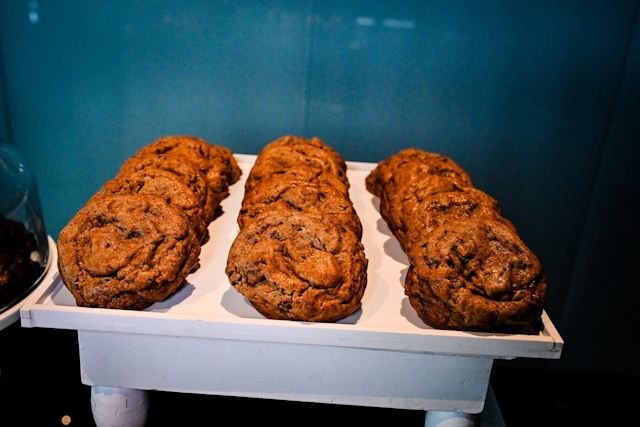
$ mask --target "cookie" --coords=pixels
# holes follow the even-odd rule
[[[367,280],[366,272],[367,266],[363,245],[351,230],[334,221],[309,217],[301,213],[275,212],[262,216],[250,224],[239,233],[230,250],[226,270],[231,285],[248,299],[257,310],[268,318],[277,319],[328,322],[336,321],[354,312],[360,307]]]
[[[275,211],[303,212],[307,215],[322,217],[328,216],[335,219],[354,232],[360,240],[362,236],[362,225],[351,202],[339,191],[327,184],[315,184],[298,180],[285,181],[280,182],[268,183],[253,192],[253,196],[244,199],[237,221],[241,229],[245,228],[248,224],[260,216]]]
[[[142,148],[137,152],[135,157],[142,157],[152,155],[167,155],[171,156],[178,155],[186,156],[191,164],[205,175],[209,190],[213,193],[211,196],[216,206],[228,195],[228,187],[237,181],[241,175],[241,171],[231,151],[221,146],[214,146],[199,138],[191,136],[168,136],[159,139],[152,143]]]
[[[405,235],[407,231],[407,227],[406,222],[412,219],[410,216],[423,199],[442,192],[448,192],[458,190],[456,183],[446,178],[434,176],[412,182],[408,185],[404,186],[395,193],[382,192],[380,200],[380,212],[381,216],[385,221],[393,235],[397,238],[401,245],[405,248],[406,244]],[[420,221],[420,218],[414,218],[415,220]]]
[[[415,206],[405,205],[403,221],[406,231],[406,239],[408,248],[414,246],[419,247],[428,239],[431,232],[449,222],[460,221],[481,221],[490,220],[500,222],[517,234],[516,226],[508,220],[502,216],[500,204],[494,198],[475,188],[468,187],[458,191],[443,192],[434,194],[422,200]]]
[[[544,269],[536,257],[511,228],[501,222],[490,220],[451,221],[431,232],[429,239],[425,241],[420,251],[413,251],[410,259],[412,266],[405,282],[405,292],[412,306],[424,321],[436,328],[483,331],[503,331],[525,325],[541,316],[547,290]]]
[[[394,194],[397,186],[407,185],[415,180],[430,176],[437,176],[449,179],[460,187],[472,186],[471,178],[464,170],[451,159],[439,154],[427,152],[413,148],[403,150],[378,164],[374,170],[367,176],[365,183],[367,190],[380,198],[383,191]]]
[[[107,182],[94,197],[101,197],[106,195],[127,194],[146,194],[160,197],[170,204],[183,210],[189,219],[199,240],[202,240],[206,233],[208,224],[204,207],[192,188],[182,182],[179,176],[161,169],[146,168],[130,174]]]
[[[276,167],[271,167],[267,173],[259,167],[253,167],[245,184],[245,198],[251,196],[255,189],[261,186],[267,187],[279,182],[294,180],[302,180],[311,183],[325,184],[330,185],[342,193],[348,199],[348,190],[349,186],[343,180],[331,173],[325,171],[319,168],[315,168],[304,165],[297,165],[291,166],[281,165]]]
[[[190,163],[189,157],[177,154],[172,155],[156,154],[134,156],[128,159],[122,165],[116,178],[122,178],[144,169],[159,169],[168,171],[179,177],[182,183],[188,186],[198,198],[203,209],[204,220],[207,224],[211,222],[214,216],[214,212],[218,204],[215,193],[209,191],[205,175],[195,166]]]
[[[77,306],[123,309],[143,309],[154,303],[165,299],[178,289],[196,263],[200,252],[200,243],[193,228],[182,210],[169,204],[161,197],[139,194],[129,195],[108,195],[91,199],[61,231],[58,241],[58,267],[62,280],[76,300]]]
[[[282,146],[289,147],[299,145],[306,145],[321,149],[323,151],[336,162],[341,165],[342,169],[346,170],[346,164],[340,155],[334,149],[317,137],[315,137],[308,139],[289,135],[272,142],[263,148],[263,152],[275,147]]]

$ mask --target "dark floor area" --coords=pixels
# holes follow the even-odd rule
[[[90,406],[90,388],[80,383],[77,336],[75,331],[22,328],[16,323],[0,332],[0,425],[61,426],[63,416],[71,416],[70,426],[94,426]],[[620,426],[632,425],[634,405],[640,396],[638,391],[631,391],[639,379],[611,375],[561,372],[509,368],[506,362],[493,368],[491,383],[506,425],[510,427],[595,425]],[[399,426],[421,426],[424,422],[425,413],[420,411],[398,410],[227,397],[158,392],[151,392],[148,426],[185,425],[200,425],[203,418],[209,420],[214,413],[227,410],[240,411],[243,423],[263,423],[265,414],[292,414],[292,407],[303,408],[303,413],[311,414],[312,424],[329,423],[337,426],[336,420],[356,419],[363,424],[374,423],[391,416]]]

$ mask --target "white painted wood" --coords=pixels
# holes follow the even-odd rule
[[[432,409],[478,413],[483,409],[493,359],[487,358],[450,356],[341,347],[180,337],[172,337],[88,331],[79,331],[79,341],[82,382],[87,385],[101,385],[205,394],[225,395],[420,410]]]
[[[563,341],[548,317],[544,314],[539,331],[529,327],[516,334],[498,334],[435,330],[422,322],[410,305],[404,293],[404,278],[409,264],[405,254],[381,218],[377,209],[378,199],[367,192],[364,186],[364,179],[374,165],[365,163],[348,163],[348,174],[351,185],[350,196],[363,223],[364,231],[363,242],[369,263],[368,282],[361,309],[347,318],[333,324],[317,324],[266,319],[251,306],[246,299],[231,287],[224,272],[229,249],[238,231],[236,220],[243,194],[244,179],[232,186],[230,196],[222,202],[223,214],[210,225],[211,240],[203,246],[200,269],[188,276],[186,284],[169,299],[140,312],[85,308],[77,307],[71,295],[61,282],[54,268],[46,289],[34,293],[21,310],[22,325],[26,327],[42,327],[225,339],[323,345],[447,354],[459,354],[498,358],[530,357],[555,359],[560,357]],[[239,163],[246,178],[255,156],[238,155]]]
[[[560,357],[563,341],[545,312],[538,329],[530,326],[515,334],[497,334],[434,330],[420,320],[404,295],[404,279],[408,266],[408,259],[378,213],[378,199],[365,191],[365,178],[374,165],[363,163],[349,163],[350,196],[363,223],[363,242],[369,263],[367,287],[360,310],[337,323],[317,323],[267,320],[230,286],[224,271],[229,249],[238,231],[236,220],[243,194],[244,179],[232,186],[230,196],[222,202],[223,214],[209,226],[210,241],[202,247],[199,269],[188,276],[187,281],[172,297],[141,312],[77,307],[71,295],[61,282],[54,264],[42,286],[26,301],[20,313],[22,326],[79,330],[81,381],[87,385],[146,390],[158,390],[411,409],[479,413],[483,408],[493,359],[523,357],[556,359]],[[245,179],[256,156],[237,155]]]
[[[475,427],[479,425],[479,414],[472,414],[456,412],[437,411],[431,410],[426,412],[425,423],[425,427]]]
[[[122,388],[111,387],[93,386],[91,389],[91,406],[93,417],[97,427],[144,427],[148,417],[148,396],[146,391]]]

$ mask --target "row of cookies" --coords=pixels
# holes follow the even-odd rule
[[[141,310],[156,302],[163,300],[176,291],[197,263],[202,243],[207,237],[207,227],[213,219],[218,205],[228,194],[229,186],[239,179],[241,171],[231,152],[224,147],[211,145],[202,139],[189,136],[167,136],[142,148],[122,165],[118,174],[98,191],[61,231],[58,241],[58,267],[62,280],[76,300],[78,306]]]
[[[361,241],[362,225],[349,198],[346,164],[338,153],[318,138],[309,139],[287,136],[266,145],[257,157],[245,184],[245,193],[238,219],[240,230],[230,249],[226,270],[231,285],[248,299],[257,310],[268,318],[277,319],[332,322],[348,316],[360,307],[367,280],[367,261]]]
[[[546,281],[543,268],[538,259],[521,240],[514,225],[503,217],[498,201],[474,187],[468,174],[452,160],[444,156],[415,149],[406,149],[379,163],[366,179],[366,189],[380,198],[380,213],[392,233],[406,251],[410,264],[405,281],[405,294],[421,319],[435,328],[483,331],[509,331],[527,324],[541,316],[546,296]]]

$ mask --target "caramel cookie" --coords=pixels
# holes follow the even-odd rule
[[[314,218],[298,213],[274,213],[262,216],[241,231],[232,245],[227,262],[226,273],[232,286],[246,297],[257,310],[268,318],[277,319],[331,322],[338,320],[354,312],[360,307],[367,280],[366,272],[367,264],[362,243],[352,231],[335,221]]]
[[[204,207],[192,188],[182,182],[179,177],[171,172],[160,169],[146,168],[126,176],[108,181],[94,197],[101,197],[106,195],[125,194],[146,194],[160,197],[170,204],[182,209],[188,217],[200,241],[205,236],[208,224],[205,217]]]
[[[320,217],[329,216],[339,221],[354,232],[360,240],[362,236],[362,225],[351,202],[339,191],[327,184],[315,184],[304,181],[294,180],[286,181],[269,183],[260,187],[253,192],[253,196],[244,199],[238,218],[240,229],[244,228],[251,222],[261,215],[275,211],[281,211],[302,212],[308,215]]]
[[[200,243],[183,210],[169,204],[160,197],[141,194],[129,195],[108,195],[90,200],[74,217],[60,233],[58,241],[58,268],[63,282],[75,298],[78,305],[83,306],[123,309],[143,309],[155,302],[162,301],[178,289],[196,263],[200,250]]]
[[[524,325],[541,316],[547,290],[544,270],[538,259],[525,245],[513,230],[501,222],[490,220],[478,221],[469,220],[448,222],[430,233],[430,238],[424,242],[419,251],[412,252],[411,260],[412,266],[405,282],[405,291],[413,307],[425,322],[437,328],[482,331],[482,330],[501,331]]]

